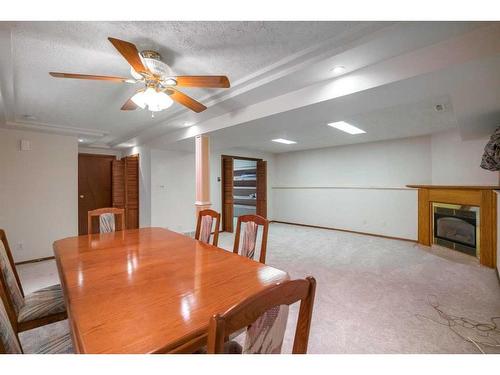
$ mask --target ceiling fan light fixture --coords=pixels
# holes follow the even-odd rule
[[[132,102],[142,109],[144,109],[146,106],[144,95],[144,91],[140,91],[131,97]]]
[[[173,100],[165,92],[159,91],[152,87],[148,87],[145,91],[140,91],[135,94],[131,99],[136,105],[142,109],[146,108],[150,111],[155,112],[161,111],[170,107],[173,103]]]
[[[161,111],[168,108],[173,104],[173,100],[164,92],[159,92],[155,92],[155,95],[151,97],[150,101],[148,103],[148,109],[151,111],[158,112],[156,111]]]

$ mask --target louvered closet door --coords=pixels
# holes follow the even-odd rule
[[[127,229],[139,228],[139,189],[138,185],[139,171],[139,156],[128,156],[118,160],[114,160],[112,164],[112,203],[113,207],[121,208],[125,208],[125,224]]]
[[[125,165],[124,161],[120,160],[113,160],[112,165],[112,206],[118,208],[125,208]]]
[[[125,163],[125,210],[126,218],[125,218],[127,229],[139,228],[139,156],[128,156],[122,159]]]
[[[223,224],[222,222],[223,230],[229,232],[233,232],[233,158],[222,158],[222,177],[223,175],[222,198]]]
[[[257,162],[257,186],[256,191],[257,195],[256,200],[256,214],[264,217],[267,218],[267,162],[262,160]]]

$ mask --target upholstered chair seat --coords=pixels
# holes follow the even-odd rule
[[[70,354],[75,352],[72,343],[68,320],[65,320],[41,327],[19,333],[18,335],[22,347],[23,353],[28,354]]]
[[[74,354],[75,352],[72,344],[71,337],[70,333],[68,332],[63,335],[58,337],[53,337],[48,340],[40,345],[32,354]],[[31,353],[26,351],[26,354],[31,354]]]
[[[60,313],[64,313],[66,309],[62,290],[60,284],[50,286],[34,292],[26,296],[24,300],[24,304],[19,311],[18,318],[19,323],[35,320],[48,316]]]
[[[60,285],[54,285],[34,292],[28,295],[25,295],[14,263],[5,232],[0,229],[0,286],[3,291],[3,298],[6,305],[6,310],[17,332],[23,331],[65,319],[67,317],[64,299]]]
[[[46,326],[23,332],[18,336],[7,313],[4,304],[0,298],[0,354],[65,354],[74,353],[68,323],[67,321],[62,321]]]

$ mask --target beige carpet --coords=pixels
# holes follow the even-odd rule
[[[415,315],[421,314],[444,322],[427,302],[427,296],[435,295],[445,312],[485,322],[492,316],[500,316],[500,285],[494,270],[480,266],[475,258],[444,248],[429,249],[410,242],[386,239],[337,231],[310,228],[274,223],[270,228],[266,263],[289,272],[292,278],[301,278],[312,274],[317,280],[317,292],[308,353],[479,353],[473,344],[464,341],[447,328]],[[297,310],[296,305],[289,320],[283,352],[291,353]],[[221,247],[232,249],[232,234],[222,233],[220,243]],[[500,348],[488,348],[488,352],[500,352]]]
[[[420,314],[444,322],[427,302],[428,296],[435,295],[443,310],[450,314],[486,322],[493,316],[500,316],[500,286],[494,270],[480,266],[474,258],[449,250],[438,248],[430,250],[410,242],[385,239],[342,232],[278,224],[271,224],[269,237],[267,263],[288,272],[294,279],[311,275],[317,279],[318,285],[308,353],[479,353],[478,349],[471,343],[464,341],[446,327],[416,315]],[[57,274],[54,261],[19,266],[22,281],[27,292],[57,282]],[[297,309],[295,305],[291,310],[283,352],[291,352]],[[220,243],[221,247],[232,250],[233,234],[222,233]],[[38,335],[50,335],[51,330],[60,330],[65,323],[57,323],[35,333]],[[485,348],[489,352],[500,352],[499,348]],[[28,335],[34,332],[23,334],[25,340],[30,341]]]

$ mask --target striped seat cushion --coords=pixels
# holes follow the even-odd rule
[[[257,240],[258,226],[255,222],[250,221],[245,223],[245,224],[241,246],[240,247],[241,255],[246,257],[250,259],[254,258],[255,249]]]
[[[18,317],[18,322],[25,322],[64,312],[66,311],[62,290],[60,285],[54,285],[35,292],[26,296],[24,305],[19,312]]]
[[[74,353],[70,332],[69,324],[67,320],[61,321],[19,333],[19,337],[23,350],[24,354],[67,354]]]
[[[40,346],[36,353],[39,354],[74,354],[75,352],[72,343],[71,336],[69,332],[68,332],[62,336],[52,338]]]
[[[199,240],[205,243],[209,243],[212,229],[212,225],[213,219],[211,216],[207,215],[202,217],[201,221],[201,225],[200,236]]]
[[[271,308],[267,311],[248,327],[243,352],[245,354],[280,354],[284,338],[288,318],[289,306],[287,305],[282,305]]]
[[[106,214],[101,214],[99,217],[99,225],[100,233],[107,233],[114,232],[115,230],[115,217],[113,213],[104,213]]]
[[[4,352],[8,354],[18,354],[23,353],[17,337],[8,316],[1,298],[0,299],[0,353]]]

